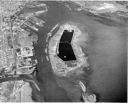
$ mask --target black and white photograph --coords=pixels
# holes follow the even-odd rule
[[[127,103],[127,77],[128,35],[128,1],[102,0],[0,0],[0,103],[28,103],[26,102],[33,103],[76,103]]]

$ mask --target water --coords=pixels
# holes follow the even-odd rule
[[[47,2],[46,5],[47,3],[50,7],[48,12],[44,17],[43,13],[39,18],[44,19],[42,20],[46,19],[46,25],[45,23],[44,28],[40,28],[42,29],[38,32],[38,38],[39,38],[37,43],[34,47],[35,52],[35,56],[38,60],[38,64],[37,67],[39,72],[37,74],[37,79],[40,84],[39,87],[40,85],[41,90],[41,94],[44,98],[45,101],[71,101],[70,98],[69,98],[64,90],[65,89],[59,88],[57,84],[50,64],[48,60],[47,62],[45,55],[46,56],[45,52],[44,52],[46,45],[45,40],[48,32],[59,22],[66,18],[66,14],[65,16],[64,14],[66,11],[58,5],[57,4],[56,2]],[[43,61],[42,63],[42,59],[43,57]],[[58,9],[59,8],[61,9]]]
[[[37,77],[36,77],[39,83],[41,90],[40,94],[46,99],[43,100],[50,101],[71,101],[64,89],[58,87],[58,82],[57,84],[56,79],[62,83],[60,84],[65,86],[64,88],[69,87],[65,84],[67,83],[69,86],[68,82],[69,83],[66,79],[67,78],[59,78],[54,76],[53,73],[52,69],[49,62],[47,61],[45,56],[48,55],[44,52],[46,45],[45,40],[47,36],[47,33],[58,23],[62,23],[67,20],[68,21],[70,20],[82,23],[86,25],[89,33],[89,37],[87,50],[87,54],[89,57],[90,69],[88,72],[85,67],[85,72],[86,73],[81,76],[77,77],[74,76],[68,80],[74,83],[69,84],[72,85],[76,83],[75,79],[76,80],[79,80],[86,81],[87,87],[87,91],[91,93],[95,93],[100,96],[100,101],[125,101],[124,97],[126,88],[125,89],[126,83],[125,73],[126,71],[126,58],[125,37],[126,39],[124,29],[112,26],[107,26],[96,21],[90,20],[94,18],[95,18],[93,14],[93,17],[85,16],[87,15],[83,13],[69,12],[66,8],[65,10],[63,5],[58,5],[57,2],[46,2],[46,4],[50,7],[48,13],[45,14],[47,15],[41,15],[40,18],[44,20],[45,18],[46,23],[44,27],[37,33],[39,38],[38,42],[35,46],[34,44],[35,52],[35,58],[39,59],[38,60],[38,64],[37,67],[39,72],[37,73]],[[43,57],[43,61],[42,63],[42,59]],[[62,81],[64,81],[64,85]],[[121,94],[123,95],[118,95]]]

